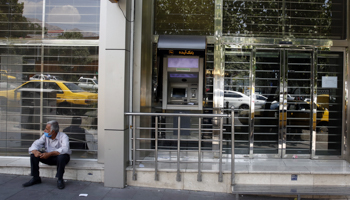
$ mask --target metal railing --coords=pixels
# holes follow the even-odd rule
[[[181,131],[185,130],[190,131],[198,131],[198,139],[191,139],[191,141],[198,142],[198,170],[197,181],[202,181],[202,171],[201,166],[204,162],[201,158],[202,152],[203,152],[201,144],[203,142],[219,142],[219,151],[209,150],[211,152],[219,152],[219,174],[218,181],[221,182],[223,181],[223,171],[222,167],[223,159],[223,130],[224,132],[223,123],[223,118],[230,118],[232,127],[231,126],[231,185],[234,186],[235,184],[235,173],[234,175],[235,168],[234,161],[235,163],[234,142],[234,109],[232,106],[231,110],[231,114],[203,114],[181,113],[125,113],[126,116],[132,116],[131,138],[132,142],[132,152],[133,180],[137,180],[136,165],[137,160],[136,157],[136,151],[145,151],[145,149],[136,148],[137,140],[141,140],[154,141],[154,149],[150,150],[154,151],[154,160],[155,180],[158,181],[159,180],[158,169],[158,165],[160,161],[158,159],[158,153],[159,151],[158,142],[162,140],[169,140],[167,139],[158,139],[158,132],[168,130],[177,131],[177,139],[172,139],[177,142],[177,146],[176,151],[177,155],[176,159],[177,167],[177,173],[176,180],[181,182],[180,166],[181,160],[180,162],[181,141],[185,141],[181,137]],[[154,127],[136,127],[136,116],[142,116],[155,117]],[[158,121],[159,117],[177,117],[177,127],[169,128],[159,127]],[[181,128],[181,117],[194,117],[198,118],[198,128]],[[202,139],[202,131],[219,131],[219,139]],[[137,130],[154,130],[155,132],[154,137],[144,138],[136,137]],[[220,122],[215,124],[216,128],[206,128],[202,127],[202,118],[211,118],[217,122]],[[227,142],[230,142],[228,139]],[[150,149],[146,149],[149,151]]]

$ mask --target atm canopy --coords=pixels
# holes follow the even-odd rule
[[[206,46],[206,37],[204,36],[181,36],[175,35],[177,36],[171,35],[160,35],[159,38],[158,45],[158,49],[162,49],[166,50],[170,49],[174,50],[175,49],[197,50],[205,50]]]

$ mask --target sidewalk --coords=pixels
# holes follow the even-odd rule
[[[65,189],[61,190],[57,189],[56,183],[56,179],[50,178],[42,178],[42,183],[26,188],[22,187],[22,184],[30,180],[30,176],[13,175],[5,174],[0,174],[0,200],[33,200],[31,199],[40,200],[42,199],[57,200],[77,199],[82,200],[157,200],[235,200],[235,195],[224,193],[205,192],[182,190],[163,189],[140,187],[128,186],[123,189],[103,187],[103,183],[67,180]],[[268,197],[254,196],[240,196],[240,200],[292,200],[295,198]],[[87,194],[87,197],[80,197],[79,194]]]

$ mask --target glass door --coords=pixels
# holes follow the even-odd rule
[[[227,107],[235,106],[236,114],[234,127],[236,135],[235,145],[237,154],[251,157],[272,158],[321,158],[325,156],[341,156],[343,124],[344,96],[343,66],[344,52],[325,52],[319,51],[315,48],[304,48],[300,49],[286,48],[270,48],[252,47],[244,49],[230,47],[225,49],[225,79],[224,102]]]
[[[281,71],[283,71],[283,52],[279,49],[273,49],[256,49],[255,57],[256,62],[252,72],[255,77],[255,90],[253,95],[255,104],[253,112],[254,116],[252,124],[254,134],[253,141],[253,151],[254,157],[260,156],[265,157],[281,157],[281,134],[279,117],[279,110],[281,99],[279,95],[281,90],[283,87],[281,76]]]
[[[314,63],[313,56],[314,52],[312,49],[308,50],[288,50],[283,50],[285,62],[285,67],[284,74],[282,77],[284,81],[284,90],[281,94],[283,101],[282,119],[283,123],[282,131],[283,139],[282,156],[286,158],[310,158],[311,154],[311,141],[313,128],[313,106],[311,102],[313,87],[313,69]]]
[[[253,77],[255,73],[254,108],[254,119],[252,123],[254,128],[253,154],[271,157],[301,157],[305,156],[310,157],[311,144],[312,116],[312,108],[310,104],[312,83],[313,50],[304,50],[279,48],[257,49],[256,50],[256,62],[253,71]]]

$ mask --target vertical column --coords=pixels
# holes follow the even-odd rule
[[[140,103],[134,102],[140,105],[140,112],[152,112],[151,107],[152,109],[152,76],[153,42],[153,14],[154,0],[149,0],[147,1],[142,1],[142,19],[141,30],[134,29],[137,32],[141,32],[141,48],[140,69],[140,73],[143,76],[140,76],[139,85],[140,90],[134,92],[139,92]],[[141,116],[139,121],[140,127],[146,127],[152,125],[152,118],[148,116]],[[139,136],[143,138],[149,138],[152,134],[150,130],[139,130]],[[143,142],[138,142],[137,147],[142,149],[146,149],[151,147],[151,142],[141,141]],[[148,152],[141,151],[135,156],[146,156]],[[134,83],[137,81],[135,79]]]
[[[132,34],[127,32],[127,20],[123,13],[127,13],[127,5],[131,2],[124,0],[120,0],[119,3],[112,3],[109,1],[100,1],[100,33],[99,66],[99,73],[102,78],[99,82],[98,121],[98,161],[105,163],[104,175],[105,173],[104,182],[105,186],[123,188],[125,184],[126,175],[125,171],[128,149],[128,131],[127,121],[124,115],[125,110],[128,104],[129,91],[127,82],[128,70],[126,70],[129,54],[129,48],[126,35]]]
[[[312,52],[312,61],[313,65],[311,69],[311,79],[312,83],[311,87],[312,93],[311,92],[312,106],[312,117],[311,119],[312,123],[310,123],[311,137],[311,158],[315,158],[316,154],[316,134],[317,114],[317,69],[317,63],[318,49],[316,48],[314,48]]]
[[[348,120],[350,117],[350,109],[348,100],[349,98],[349,93],[350,77],[348,67],[349,69],[350,63],[350,57],[349,53],[350,43],[350,26],[348,25],[347,24],[346,28],[347,48],[344,56],[346,60],[344,61],[345,75],[344,80],[346,80],[345,88],[346,94],[344,95],[345,97],[345,103],[346,109],[344,109],[346,113],[345,112],[344,126],[345,124],[344,133],[344,139],[345,145],[342,152],[344,153],[345,157],[348,162],[350,161],[350,150],[349,146],[350,142],[350,138],[348,134],[348,130],[350,130],[350,122],[349,124]],[[349,21],[350,19],[350,3],[347,3],[346,14],[347,12],[347,21]]]
[[[278,112],[276,113],[279,120],[279,136],[281,137],[282,145],[282,158],[286,156],[286,134],[284,114],[285,114],[284,109],[286,112],[285,104],[287,103],[286,100],[286,95],[283,94],[287,91],[286,81],[288,76],[288,60],[285,49],[281,49],[283,50],[280,50],[280,59],[281,63],[280,66],[280,79],[279,84],[280,82],[279,95],[279,105]]]
[[[250,61],[250,74],[249,78],[250,90],[250,109],[249,107],[250,112],[249,117],[250,115],[249,130],[249,144],[250,142],[249,150],[249,154],[250,158],[253,158],[254,150],[254,122],[255,102],[254,96],[255,92],[255,80],[256,74],[255,76],[256,62],[256,47],[253,47],[251,54]]]
[[[223,108],[224,98],[224,55],[222,41],[222,15],[223,11],[222,10],[223,0],[215,0],[215,5],[214,28],[214,35],[215,39],[214,50],[214,67],[213,74],[214,72],[213,87],[213,114],[221,114],[221,108]],[[220,129],[219,119],[216,116],[213,120],[213,128],[217,130]],[[213,139],[219,140],[220,132],[218,131],[213,131]],[[219,150],[220,147],[217,141],[212,143],[213,150]],[[218,156],[215,153],[214,156]]]
[[[43,132],[42,128],[43,130],[43,106],[44,108],[43,101],[43,82],[41,82],[40,89],[41,87],[40,98],[40,132],[40,136],[41,136]],[[45,16],[46,0],[43,0],[43,4],[42,19],[42,34],[41,39],[44,40],[45,38]],[[45,49],[44,45],[41,45],[41,75],[45,74],[44,73],[44,47]]]
[[[214,52],[214,70],[213,99],[213,104],[214,110],[223,107],[223,103],[224,77],[224,60],[222,40],[222,20],[223,22],[222,15],[222,8],[223,0],[215,0],[215,8],[214,27],[215,31],[214,35],[215,39]]]

